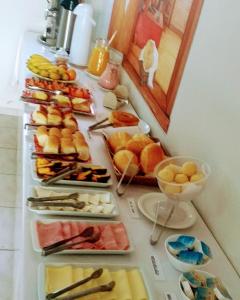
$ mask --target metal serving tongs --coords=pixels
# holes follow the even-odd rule
[[[55,95],[59,95],[63,94],[63,92],[59,90],[51,90],[43,88],[38,87],[36,86],[32,86],[28,85],[27,88],[31,90],[43,91],[44,92],[55,94]]]
[[[132,161],[133,157],[131,157],[128,162],[120,179],[116,188],[116,192],[119,197],[123,196],[125,193],[132,180],[136,174],[134,172],[131,176],[130,175],[128,180],[124,187],[123,189],[122,187],[122,183],[125,177],[130,165]]]
[[[90,227],[88,227],[81,233],[77,235],[71,237],[67,239],[62,240],[53,244],[43,248],[42,251],[42,256],[46,256],[57,253],[70,248],[79,244],[88,242],[89,243],[94,243],[98,241],[100,237],[101,234],[98,232],[99,233],[94,233],[94,229],[91,225]],[[85,237],[82,240],[71,243],[68,243],[78,237]]]
[[[98,286],[88,289],[84,291],[78,292],[68,296],[58,298],[58,300],[72,300],[81,298],[88,295],[97,293],[102,292],[108,292],[112,291],[115,285],[115,281],[112,281],[108,283],[103,285]]]
[[[49,185],[64,178],[64,177],[72,174],[76,172],[78,172],[82,170],[82,167],[77,166],[77,163],[74,163],[70,166],[69,166],[58,172],[54,175],[46,179],[43,179],[42,182],[45,185]]]
[[[152,231],[150,235],[150,243],[151,245],[155,245],[158,241],[160,238],[163,232],[163,228],[165,228],[171,218],[173,214],[175,209],[175,205],[174,204],[172,205],[168,215],[163,224],[164,225],[161,225],[162,228],[160,229],[157,222],[158,222],[158,220],[160,209],[160,201],[158,201],[157,206],[155,217],[155,220],[153,226]]]
[[[92,279],[96,279],[100,277],[102,275],[103,271],[103,269],[101,268],[96,270],[91,274],[91,275],[85,278],[70,285],[64,288],[54,292],[47,294],[46,297],[47,300],[54,299],[59,296],[65,293],[82,285],[92,280]]]
[[[104,118],[104,119],[100,121],[95,123],[92,125],[88,127],[88,131],[91,131],[104,128],[112,126],[114,126],[114,124],[110,122],[106,123],[105,122],[109,121],[109,118]],[[103,124],[104,123],[106,124]]]

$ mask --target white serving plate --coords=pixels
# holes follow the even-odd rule
[[[197,216],[192,204],[184,201],[180,202],[178,207],[180,210],[181,214],[177,215],[173,214],[170,220],[165,224],[165,218],[161,218],[161,210],[160,212],[160,216],[157,221],[158,225],[173,229],[185,229],[190,227],[194,225],[197,219]],[[138,200],[138,207],[142,214],[151,221],[155,222],[156,209],[158,201],[163,204],[160,207],[164,207],[168,200],[169,201],[163,193],[146,193],[141,196]]]
[[[65,263],[49,263],[47,264],[41,263],[38,268],[38,294],[39,300],[44,300],[46,299],[45,286],[45,267],[49,266],[56,267],[62,267],[71,265],[72,267],[91,268],[95,269],[95,270],[99,268],[106,268],[110,270],[111,271],[117,271],[122,269],[129,270],[134,269],[138,269],[142,277],[148,297],[148,299],[146,300],[153,300],[152,296],[151,291],[147,282],[146,276],[142,268],[138,266],[129,264],[128,265],[122,264],[111,264],[102,263],[104,264],[94,263],[95,264],[83,263],[79,264],[77,263],[73,263],[69,264]]]
[[[111,176],[107,183],[95,182],[82,181],[72,180],[60,180],[54,183],[54,185],[71,185],[80,186],[97,187],[101,187],[101,188],[105,187],[109,187],[113,184],[112,180]],[[38,177],[35,168],[35,160],[32,159],[31,162],[31,171],[33,180],[37,182],[42,183],[42,179]],[[89,165],[89,162],[88,164],[85,165]]]
[[[42,210],[28,206],[28,209],[33,212],[40,215],[61,215],[65,216],[82,217],[86,217],[107,218],[113,218],[119,216],[119,207],[117,202],[115,198],[111,192],[102,190],[100,192],[99,190],[87,189],[55,187],[40,187],[43,189],[47,191],[51,191],[55,192],[71,194],[72,193],[87,194],[85,193],[92,194],[104,194],[108,195],[111,201],[111,202],[114,206],[113,212],[109,214],[99,213],[95,213],[80,211],[74,211],[46,210]],[[36,197],[37,197],[37,194],[33,185],[30,192],[31,196]]]
[[[45,219],[35,219],[35,220],[31,222],[31,232],[33,247],[34,251],[41,253],[42,251],[41,247],[40,247],[37,235],[36,226],[37,221],[43,222],[47,224],[60,221],[61,222],[70,222],[72,221],[82,223],[86,223],[95,225],[112,224],[118,224],[122,222],[116,221],[102,221],[94,220],[94,221],[83,219],[79,220],[73,219],[47,219],[43,218]],[[132,240],[129,235],[125,226],[129,242],[129,248],[126,250],[106,250],[84,249],[73,249],[65,250],[55,254],[61,255],[70,254],[106,254],[112,255],[113,254],[118,254],[123,255],[128,254],[134,251],[134,248]]]

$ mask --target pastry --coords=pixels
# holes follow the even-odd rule
[[[72,130],[69,128],[65,128],[61,130],[61,136],[64,137],[68,137],[72,138]]]
[[[32,98],[35,98],[36,99],[45,101],[48,100],[48,96],[47,93],[46,93],[42,91],[36,91],[32,93]]]
[[[72,101],[72,105],[74,110],[79,110],[85,112],[90,112],[89,101],[85,99],[81,98],[73,98]]]
[[[110,114],[109,118],[109,122],[113,124],[115,127],[132,126],[137,126],[139,121],[139,119],[134,115],[130,113],[119,111],[114,111]]]
[[[48,106],[47,111],[49,114],[53,114],[57,115],[61,117],[61,115],[62,115],[60,110],[52,106]]]
[[[62,121],[62,117],[57,114],[48,113],[47,119],[48,125],[52,125],[56,126],[61,125]]]
[[[152,143],[148,145],[142,150],[140,157],[140,160],[141,166],[145,174],[151,173],[155,170],[154,169],[158,163],[164,159],[164,153],[160,145],[159,145],[155,143]]]
[[[53,127],[54,128],[50,128],[49,131],[49,136],[55,136],[59,138],[61,138],[61,133],[60,129]]]
[[[112,134],[108,139],[109,144],[112,151],[115,153],[120,150],[124,149],[127,143],[131,138],[131,136],[126,132],[120,131]]]
[[[84,136],[80,131],[76,131],[73,135],[73,139],[75,139],[85,141],[85,137]]]
[[[90,158],[89,148],[86,142],[84,141],[86,140],[80,140],[79,138],[75,138],[73,142],[77,151],[77,152],[79,155],[78,154],[78,158],[83,161],[88,161]]]
[[[61,138],[61,153],[68,154],[76,153],[76,150],[73,143],[72,139],[67,137],[68,138]]]
[[[126,147],[126,149],[131,151],[135,153],[137,155],[139,155],[146,145],[153,143],[155,142],[145,134],[136,134],[127,142]]]
[[[139,170],[138,161],[138,159],[136,155],[132,152],[128,150],[121,150],[114,154],[114,156],[113,159],[116,166],[122,173],[124,172],[127,165],[129,164],[128,171],[127,169],[126,175],[131,176],[133,176],[137,174]],[[129,162],[130,158],[131,160],[130,165]]]
[[[48,137],[44,146],[43,151],[45,153],[52,153],[56,154],[59,153],[59,138],[57,136],[53,135],[54,136],[48,136]]]
[[[32,120],[37,124],[43,125],[47,125],[48,124],[47,115],[46,113],[40,110],[35,110],[32,114]]]
[[[62,95],[56,95],[54,96],[50,99],[56,100],[56,101],[60,106],[64,106],[69,107],[71,106],[71,102],[69,98],[69,97]]]

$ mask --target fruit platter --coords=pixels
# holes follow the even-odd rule
[[[29,71],[30,71],[36,76],[43,79],[50,81],[56,80],[62,82],[75,82],[76,78],[76,71],[73,69],[68,67],[66,63],[59,64],[51,62],[51,61],[41,55],[37,54],[32,54],[27,61],[27,67]]]

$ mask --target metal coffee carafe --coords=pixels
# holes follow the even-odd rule
[[[79,1],[77,0],[62,0],[60,4],[60,22],[57,37],[56,49],[63,49],[67,52],[69,53],[71,44],[72,37],[76,16],[73,12],[73,9],[78,5]]]
[[[59,0],[47,0],[48,4],[47,8],[45,11],[45,16],[46,24],[45,29],[41,37],[40,36],[40,41],[44,44],[48,46],[56,46],[59,21],[59,9],[60,7]]]

